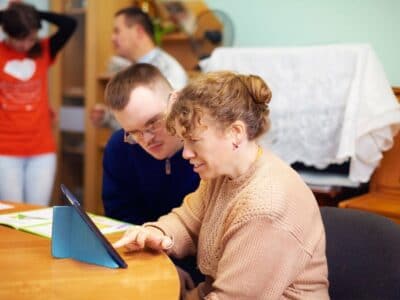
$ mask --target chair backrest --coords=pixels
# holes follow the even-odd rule
[[[363,211],[333,207],[321,207],[321,212],[326,232],[326,249],[330,283],[329,292],[332,300],[338,299],[342,300],[353,299],[400,299],[400,226],[385,217]]]
[[[370,187],[370,192],[382,192],[400,195],[400,133],[398,133],[394,138],[394,143],[393,147],[389,150],[383,153],[383,158],[381,161],[379,167],[375,171],[371,180]],[[400,103],[400,88],[392,88],[399,101]]]

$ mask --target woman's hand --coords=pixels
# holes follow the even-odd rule
[[[165,236],[163,232],[155,227],[149,226],[146,227],[142,226],[133,226],[127,230],[122,238],[113,244],[114,248],[119,248],[125,246],[128,251],[135,251],[143,249],[146,247],[156,250],[168,250],[173,246],[173,242],[171,238],[167,236]]]

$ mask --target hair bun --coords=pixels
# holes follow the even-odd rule
[[[268,105],[272,97],[272,93],[270,89],[263,79],[260,77],[256,75],[239,75],[241,80],[243,83],[247,88],[251,96],[256,103],[261,104]]]

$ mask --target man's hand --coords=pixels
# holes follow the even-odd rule
[[[113,244],[114,247],[117,248],[124,246],[129,251],[135,251],[143,249],[146,247],[156,250],[168,250],[173,246],[173,242],[170,237],[164,235],[162,231],[154,227],[148,226],[149,227],[139,226],[132,226],[127,230],[122,238]]]
[[[104,123],[105,115],[106,115],[107,107],[103,104],[96,104],[92,109],[90,112],[90,118],[92,122],[92,124],[96,127],[102,127]]]
[[[179,96],[179,91],[173,91],[169,94],[167,105],[166,114],[169,114],[171,110],[174,103],[175,103]]]

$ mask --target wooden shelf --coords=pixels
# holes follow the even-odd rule
[[[66,14],[71,15],[76,15],[74,16],[80,15],[84,15],[86,12],[86,8],[80,7],[72,7],[74,8],[70,8],[65,11]]]
[[[63,146],[62,148],[62,152],[68,154],[72,154],[83,155],[84,153],[84,149],[83,145],[81,146],[74,146],[76,147],[70,146]]]
[[[62,135],[66,135],[79,137],[79,139],[82,139],[84,137],[84,133],[82,131],[65,129],[60,129]]]
[[[109,73],[103,73],[97,76],[97,80],[104,82],[107,82],[112,78],[113,74]]]
[[[166,34],[162,37],[162,43],[165,42],[185,41],[189,40],[190,37],[186,33],[182,32],[174,32]]]
[[[65,89],[64,89],[63,93],[63,97],[78,98],[84,98],[85,93],[84,88],[79,86],[74,86],[76,87],[69,87]]]

